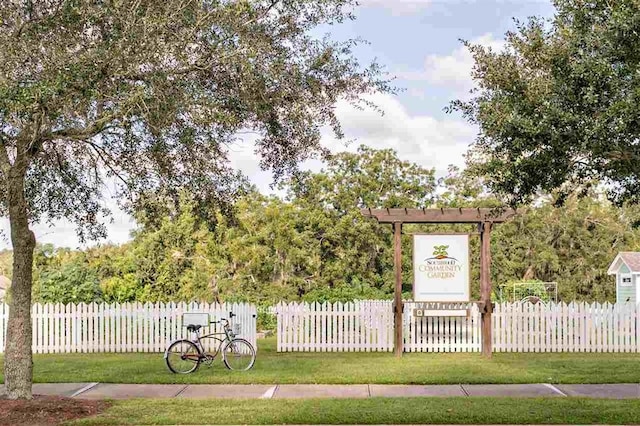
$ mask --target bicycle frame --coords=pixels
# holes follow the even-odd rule
[[[204,363],[210,367],[220,353],[225,366],[230,370],[237,370],[246,371],[254,366],[256,353],[254,346],[245,339],[238,339],[236,333],[240,334],[240,324],[235,324],[232,329],[228,320],[223,318],[219,321],[209,322],[209,326],[213,324],[222,324],[222,331],[208,333],[200,332],[206,322],[197,317],[185,328],[194,335],[185,338],[174,340],[167,348],[164,353],[164,358],[169,369],[174,373],[190,373],[198,369],[199,365]],[[207,352],[203,343],[204,339],[215,339],[219,344],[212,344],[214,351]],[[178,364],[180,360],[194,363],[190,366],[187,362],[187,369]],[[170,353],[178,357],[169,358]],[[186,343],[187,349],[183,348]]]
[[[193,332],[196,338],[191,340],[198,348],[200,352],[201,357],[207,358],[211,358],[215,359],[220,352],[224,343],[230,341],[235,337],[232,332],[227,329],[229,328],[225,326],[224,331],[220,332],[211,333],[201,336],[197,330]],[[205,339],[211,339],[215,340],[219,342],[214,353],[210,353],[206,352],[204,346],[201,341]],[[215,336],[221,336],[224,335],[224,338],[219,338]]]
[[[164,353],[164,359],[166,359],[169,355],[168,349],[176,342],[182,340],[188,340],[194,344],[198,350],[197,359],[195,355],[183,355],[183,359],[187,358],[197,362],[205,361],[213,362],[221,351],[224,344],[233,340],[237,336],[235,334],[229,325],[229,319],[223,318],[218,321],[212,321],[208,324],[222,324],[222,332],[211,333],[200,336],[199,328],[190,331],[195,335],[195,339],[177,339],[170,343]],[[218,345],[214,353],[206,352],[202,343],[203,339],[213,339],[218,341]],[[220,338],[215,336],[224,336],[224,338]]]
[[[225,343],[231,341],[236,337],[229,326],[229,321],[225,319],[211,322],[210,324],[222,324],[224,331],[220,332],[211,333],[200,336],[199,330],[192,331],[195,335],[195,339],[186,339],[190,341],[195,344],[199,351],[198,358],[193,357],[193,361],[209,360],[213,361],[217,357]],[[219,342],[214,353],[207,353],[201,341],[205,339],[213,339]],[[164,358],[166,359],[168,355],[168,351],[165,351]],[[224,336],[224,338],[220,338],[215,336]],[[177,339],[176,341],[185,340],[185,339]],[[187,358],[191,358],[191,356],[187,354]],[[168,346],[170,347],[175,341],[174,341]]]

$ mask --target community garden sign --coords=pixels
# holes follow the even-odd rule
[[[414,275],[413,300],[417,302],[468,302],[470,298],[469,243],[469,235],[414,234],[413,239],[413,269]]]
[[[485,356],[490,357],[492,353],[492,341],[491,318],[492,313],[490,267],[491,262],[490,237],[493,224],[504,222],[515,215],[515,210],[504,208],[456,208],[424,209],[389,208],[385,209],[362,209],[361,214],[366,217],[374,218],[380,223],[392,224],[394,233],[394,344],[396,356],[401,356],[403,351],[403,341],[402,326],[404,305],[402,299],[402,266],[401,245],[402,225],[406,223],[422,223],[426,224],[449,223],[464,223],[477,224],[480,237],[480,299],[478,303],[481,313],[482,351]],[[468,235],[455,240],[452,234],[450,238],[437,240],[429,239],[419,242],[421,252],[414,259],[414,291],[414,296],[425,298],[425,301],[469,301],[469,274]],[[466,273],[466,292],[462,289],[463,277]],[[428,234],[434,238],[445,238],[441,235]],[[455,258],[457,262],[451,262],[451,257]],[[416,264],[416,259],[423,262]]]

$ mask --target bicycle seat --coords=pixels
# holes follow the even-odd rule
[[[200,325],[195,325],[191,324],[187,326],[187,330],[190,332],[195,332],[199,330],[199,329],[203,327]]]

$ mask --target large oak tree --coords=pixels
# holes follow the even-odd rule
[[[298,162],[322,151],[319,143],[321,126],[329,125],[341,137],[333,107],[338,98],[357,102],[363,93],[390,89],[375,65],[361,67],[350,53],[355,41],[338,42],[310,37],[311,29],[352,18],[352,0],[0,0],[0,215],[9,217],[11,238],[14,253],[11,301],[4,367],[6,388],[9,398],[31,398],[32,367],[30,315],[34,240],[31,223],[66,218],[76,223],[81,237],[98,237],[105,232],[100,220],[106,213],[101,197],[105,180],[115,180],[127,205],[137,205],[148,193],[160,193],[169,198],[188,188],[201,203],[228,204],[239,189],[238,177],[228,164],[228,148],[240,131],[258,134],[255,146],[265,168],[272,168],[278,177],[295,169]]]
[[[471,156],[475,168],[492,188],[510,195],[514,202],[526,202],[539,194],[556,190],[565,195],[594,182],[603,182],[612,199],[638,201],[640,197],[640,52],[640,2],[633,0],[554,0],[555,14],[551,20],[533,18],[518,25],[515,31],[507,33],[505,51],[495,51],[475,45],[469,45],[475,61],[473,75],[479,86],[471,99],[453,102],[452,108],[463,112],[470,121],[479,125],[480,133]]]

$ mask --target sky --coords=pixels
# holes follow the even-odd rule
[[[347,145],[327,134],[321,142],[334,152],[354,151],[360,143],[379,149],[394,148],[401,159],[415,162],[429,168],[435,168],[437,175],[444,175],[449,164],[464,166],[463,155],[475,138],[477,129],[462,119],[459,114],[446,114],[444,109],[450,101],[466,97],[473,84],[470,74],[473,63],[471,56],[461,43],[461,39],[501,49],[505,32],[515,28],[514,19],[523,20],[530,16],[552,17],[553,8],[549,0],[360,0],[361,5],[356,12],[357,20],[330,27],[332,37],[338,41],[359,37],[370,43],[359,46],[355,52],[357,59],[363,64],[376,60],[395,78],[394,85],[402,90],[396,95],[382,94],[373,95],[371,99],[383,111],[384,115],[372,110],[360,111],[341,103],[337,104],[336,111],[345,132]],[[232,164],[244,172],[265,193],[270,192],[271,175],[259,169],[257,157],[253,153],[251,140],[247,139],[232,147],[231,158]],[[73,224],[61,221],[51,226],[40,224],[32,225],[38,242],[73,248],[85,247],[78,241]],[[114,213],[108,224],[108,239],[90,243],[122,243],[127,241],[136,223],[118,208],[111,197],[112,191],[105,188],[105,203]],[[0,218],[0,249],[10,247],[8,221]],[[319,168],[319,164],[307,164],[308,168]]]

